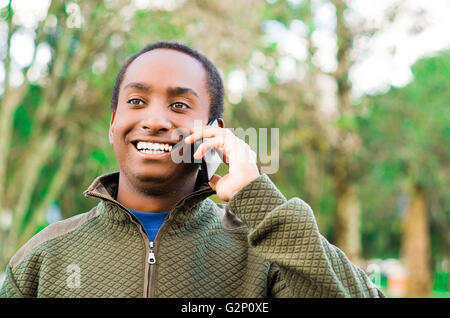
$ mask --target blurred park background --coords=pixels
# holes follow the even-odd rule
[[[205,0],[92,0],[88,1],[0,0],[0,273],[20,246],[48,224],[88,210],[97,203],[81,194],[98,175],[118,170],[115,158],[107,137],[110,117],[109,102],[116,75],[122,63],[146,44],[160,40],[178,41],[191,45],[209,57],[220,69],[226,88],[225,121],[229,127],[279,127],[279,171],[269,176],[287,198],[300,197],[313,207],[321,233],[368,273],[372,280],[390,297],[449,297],[450,245],[450,110],[450,1],[441,0],[420,1],[404,0],[257,0],[235,1]]]

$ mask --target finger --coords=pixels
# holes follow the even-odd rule
[[[192,143],[201,138],[208,138],[215,137],[215,136],[223,134],[223,128],[218,127],[204,126],[205,127],[200,127],[192,129],[192,134],[186,137],[185,140],[186,143]]]
[[[213,149],[218,149],[220,153],[223,146],[223,139],[220,137],[215,137],[203,142],[199,147],[194,154],[194,158],[196,159],[200,159],[201,158],[206,154],[208,150]]]
[[[211,187],[215,192],[217,185],[217,184],[222,177],[216,174],[215,173],[209,182],[208,182]]]

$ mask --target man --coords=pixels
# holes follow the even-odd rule
[[[382,293],[374,287],[362,270],[352,264],[340,250],[320,236],[311,208],[299,198],[287,200],[266,175],[259,173],[254,155],[248,145],[231,133],[220,117],[223,110],[223,86],[218,71],[208,59],[188,46],[170,42],[159,42],[146,47],[127,61],[119,72],[111,101],[112,115],[110,124],[109,139],[114,149],[120,171],[97,178],[84,194],[101,201],[90,211],[53,224],[36,235],[19,250],[10,261],[0,295],[4,297],[383,297]],[[200,159],[209,148],[219,150],[230,170],[224,177],[214,175],[211,180],[202,180],[198,164],[186,162],[175,163],[171,155],[175,145],[181,141],[189,145],[202,138],[211,138],[200,146],[193,158]],[[194,122],[201,121],[204,126],[213,119],[218,119],[219,127],[194,128]],[[216,204],[207,197],[215,193],[228,204]],[[174,137],[177,130],[188,131],[190,135],[183,140]]]

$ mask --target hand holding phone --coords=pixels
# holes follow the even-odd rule
[[[187,144],[197,144],[194,153],[194,158],[202,159],[201,163],[202,167],[201,174],[202,176],[216,192],[217,196],[222,200],[226,202],[230,200],[237,192],[250,182],[260,176],[256,160],[256,154],[247,143],[235,135],[231,130],[222,128],[194,128],[193,133],[184,139]],[[229,171],[223,176],[219,176],[214,174],[221,162],[222,155]],[[210,126],[218,126],[218,122],[212,122],[207,124]],[[211,137],[213,139],[208,141]]]

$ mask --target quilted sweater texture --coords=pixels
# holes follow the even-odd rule
[[[99,204],[90,211],[50,225],[30,239],[11,259],[6,269],[6,278],[0,290],[0,297],[181,297],[185,298],[208,297],[384,297],[362,270],[350,262],[343,252],[331,244],[320,234],[311,208],[299,198],[286,199],[272,182],[267,175],[263,174],[244,187],[226,204],[218,204],[207,198],[215,192],[206,183],[178,203],[162,226],[152,247],[139,221],[113,197],[118,185],[118,172],[98,177],[85,193],[86,196],[100,199]],[[148,261],[150,252],[155,255],[156,262],[152,264]]]

